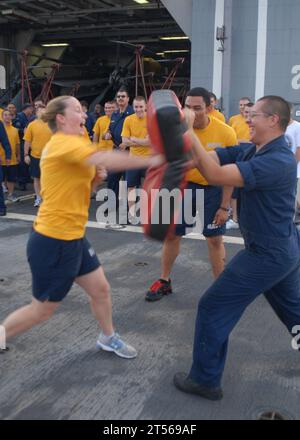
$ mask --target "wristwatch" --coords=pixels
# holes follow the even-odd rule
[[[226,208],[221,206],[219,209],[224,210],[222,211],[229,212],[230,210],[230,208]]]

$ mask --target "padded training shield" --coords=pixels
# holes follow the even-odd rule
[[[152,92],[147,107],[147,125],[151,146],[155,153],[163,154],[168,162],[172,162],[183,158],[184,153],[188,152],[191,148],[191,144],[188,136],[186,133],[187,127],[181,106],[175,93],[169,90],[160,90]]]
[[[182,193],[186,185],[185,177],[186,171],[186,166],[189,156],[188,152],[191,148],[191,142],[187,132],[187,126],[181,108],[180,104],[174,92],[166,90],[152,92],[147,109],[147,117],[148,131],[151,145],[154,152],[166,156],[166,161],[162,166],[149,169],[144,182],[141,200],[142,214],[142,221],[145,235],[158,240],[163,241],[169,236],[173,235],[179,210],[181,206],[182,198]]]
[[[160,167],[149,169],[146,176],[143,187],[143,191],[141,195],[142,221],[144,232],[149,237],[163,242],[167,237],[174,234],[178,212],[181,205],[182,197],[182,193],[186,185],[185,177],[186,171],[186,160],[179,160],[171,163],[167,162]]]

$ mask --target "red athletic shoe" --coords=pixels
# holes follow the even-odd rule
[[[147,292],[145,298],[145,300],[151,302],[159,300],[165,295],[168,295],[172,293],[172,288],[170,279],[167,281],[163,279],[159,279],[153,283],[150,288]]]

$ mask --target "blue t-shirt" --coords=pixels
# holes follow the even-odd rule
[[[87,130],[90,137],[91,138],[93,138],[93,131],[94,123],[94,119],[91,113],[89,112],[86,113],[87,117],[85,125]]]
[[[24,112],[19,112],[21,113],[18,113],[14,121],[14,127],[18,129],[20,131],[24,132],[25,128],[26,128],[30,121],[30,119],[28,119]]]
[[[258,151],[253,143],[244,149],[239,146],[220,149],[216,149],[221,165],[225,165],[235,163],[239,169],[244,181],[244,187],[238,189],[238,211],[240,228],[245,240],[246,245],[252,242],[265,247],[273,247],[286,248],[290,239],[298,239],[297,229],[294,224],[297,166],[293,153],[289,150],[284,136],[280,136],[266,145]]]
[[[125,112],[121,113],[120,110],[117,111],[112,114],[109,129],[110,133],[111,133],[114,146],[118,147],[122,142],[122,137],[121,135],[123,128],[124,121],[126,117],[133,114],[134,112],[133,108],[129,105],[126,109]]]

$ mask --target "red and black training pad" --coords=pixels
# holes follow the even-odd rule
[[[174,92],[166,90],[152,92],[147,109],[147,120],[150,143],[154,153],[165,155],[166,161],[162,166],[149,169],[146,175],[143,187],[144,191],[141,198],[142,220],[144,232],[149,237],[162,241],[166,238],[174,234],[178,214],[181,207],[183,189],[186,187],[186,182],[185,177],[187,169],[187,162],[190,157],[191,142],[187,132],[187,126],[181,108],[180,104]],[[175,199],[167,195],[174,190],[177,190]]]
[[[146,175],[141,196],[142,221],[144,232],[148,237],[161,241],[174,234],[178,213],[181,206],[182,198],[182,193],[186,185],[185,177],[186,171],[186,160],[179,160],[172,162],[165,162],[165,164],[159,167],[149,169]],[[173,193],[175,197],[169,196]],[[172,193],[173,189],[177,191]]]
[[[187,133],[187,127],[180,103],[175,93],[170,90],[159,90],[153,92],[150,97],[147,107],[147,125],[149,137],[152,149],[156,153],[163,154],[168,162],[171,162],[182,159],[183,155],[191,149],[191,144]]]

